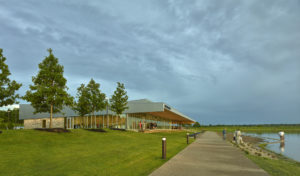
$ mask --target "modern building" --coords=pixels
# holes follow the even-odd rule
[[[103,111],[96,112],[95,115],[91,115],[80,117],[77,112],[73,110],[69,107],[64,107],[61,113],[53,114],[52,125],[53,128],[64,128],[68,129],[79,128],[86,128],[115,127],[122,128],[130,130],[134,130],[161,129],[168,129],[181,128],[182,124],[188,124],[195,123],[195,121],[187,116],[181,113],[177,110],[163,102],[153,102],[146,99],[142,99],[140,100],[134,100],[128,102],[128,109],[122,114],[118,116],[108,109]],[[24,120],[24,129],[43,128],[48,128],[50,120],[50,113],[38,113],[34,114],[34,108],[29,104],[20,104],[20,119]]]

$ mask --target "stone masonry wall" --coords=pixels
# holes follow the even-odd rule
[[[38,128],[42,128],[43,120],[46,120],[46,128],[49,128],[50,120],[50,118],[41,118],[39,119],[25,119],[24,122],[24,129],[31,129]],[[60,118],[53,118],[52,121],[52,128],[64,128],[64,118],[62,117],[58,117]]]

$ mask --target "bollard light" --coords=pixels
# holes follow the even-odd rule
[[[162,159],[166,159],[166,138],[162,138]]]
[[[280,137],[280,141],[282,141],[282,143],[285,139],[284,138],[284,133],[285,132],[281,131],[278,133]]]
[[[187,133],[187,144],[189,144],[189,133]]]

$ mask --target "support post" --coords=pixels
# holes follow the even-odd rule
[[[194,133],[194,139],[196,140],[197,135],[198,134]]]
[[[103,121],[102,128],[104,128],[104,123],[106,122],[104,121],[104,115],[102,116],[102,121]],[[99,123],[100,123],[100,119],[99,119]],[[100,124],[99,124],[99,127],[100,127]],[[99,117],[99,118],[101,118]]]
[[[109,128],[109,115],[107,113],[107,128]]]
[[[86,128],[88,128],[88,116],[85,117],[86,123]]]
[[[126,114],[126,128],[128,131],[128,114]]]
[[[162,159],[166,159],[166,138],[162,138]]]

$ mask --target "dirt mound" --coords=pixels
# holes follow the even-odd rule
[[[100,132],[108,132],[103,129],[86,129],[87,131]]]
[[[126,131],[126,129],[116,128],[111,128],[109,129],[113,130]]]
[[[181,132],[184,130],[180,129],[154,129],[150,130],[145,130],[144,133],[155,133],[168,132],[166,133],[173,132]]]
[[[42,131],[51,132],[60,133],[64,133],[71,132],[71,131],[66,129],[60,128],[35,128],[35,130]]]

